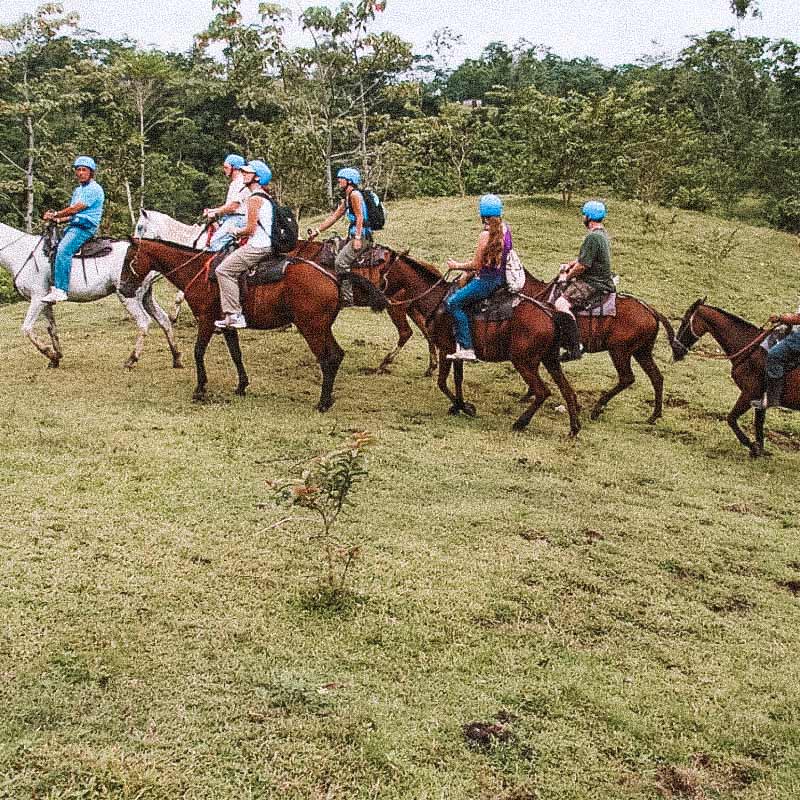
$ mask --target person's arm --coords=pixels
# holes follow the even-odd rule
[[[64,222],[75,214],[89,207],[85,203],[77,202],[58,211],[49,210],[42,216],[46,220],[57,222]]]
[[[478,271],[483,263],[484,258],[484,253],[488,243],[489,235],[488,231],[484,231],[480,234],[475,254],[471,260],[462,262],[458,262],[453,259],[447,259],[447,268],[456,270],[455,269],[467,271]]]
[[[770,323],[778,323],[791,326],[800,325],[800,313],[795,313],[793,314],[789,314],[771,315],[769,319]]]
[[[595,256],[595,249],[597,245],[593,237],[587,237],[582,244],[577,260],[569,262],[569,267],[566,273],[566,279],[570,280],[578,277],[586,271],[594,260]]]
[[[312,240],[318,236],[323,231],[329,228],[345,214],[345,203],[343,200],[337,207],[316,229],[312,229],[309,234],[309,239]]]
[[[360,193],[352,192],[350,201],[355,200],[355,204],[351,202],[355,219],[354,227],[353,246],[356,250],[360,249],[362,245],[363,217],[363,199]]]
[[[255,233],[258,223],[259,212],[264,198],[252,196],[247,199],[247,220],[244,228],[239,228],[234,231],[234,236],[238,238],[251,236]]]

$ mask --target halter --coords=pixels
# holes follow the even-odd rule
[[[163,275],[167,279],[178,271],[182,269],[202,255],[209,255],[208,251],[200,250],[187,260]],[[136,250],[134,254],[127,266],[134,275],[141,281],[146,277],[139,274],[134,265],[138,262],[139,250],[140,245],[137,245]],[[201,268],[189,281],[183,290],[184,294],[199,276],[204,272]]]

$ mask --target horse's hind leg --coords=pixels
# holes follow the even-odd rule
[[[567,405],[570,422],[570,435],[574,437],[579,433],[581,427],[580,423],[579,414],[580,409],[576,393],[563,372],[560,362],[557,357],[543,359],[543,364],[556,383]]]
[[[152,286],[145,291],[142,299],[143,305],[148,314],[153,318],[162,330],[166,338],[172,355],[173,363],[173,368],[182,368],[183,366],[181,354],[177,347],[173,328],[170,317],[167,313],[156,300],[153,295]]]
[[[48,366],[54,368],[58,367],[62,356],[60,351],[57,350],[52,346],[42,343],[35,334],[35,323],[46,304],[44,304],[37,298],[32,299],[21,328],[22,332],[26,335],[39,352],[43,354],[49,361]]]
[[[317,356],[322,372],[323,377],[320,398],[317,408],[318,412],[326,412],[334,403],[333,394],[333,386],[340,366],[344,357],[344,350],[340,347],[333,334],[329,330],[323,351]]]
[[[223,329],[224,339],[232,359],[237,369],[238,382],[235,394],[241,396],[245,395],[249,380],[244,366],[237,329]]]
[[[56,363],[52,366],[57,366],[63,356],[58,335],[54,311],[52,304],[45,304],[42,311],[47,321],[47,327],[51,342],[56,355]]]
[[[124,368],[129,369],[133,368],[140,359],[144,346],[150,323],[150,317],[143,306],[138,294],[131,297],[127,298],[118,293],[118,296],[137,326],[138,332],[134,348],[123,365]]]
[[[400,351],[411,337],[413,332],[408,322],[406,312],[404,307],[399,305],[394,305],[388,307],[387,312],[398,332],[398,340],[396,345],[384,358],[379,366],[376,370],[376,374],[384,374],[388,372],[388,368]]]
[[[761,437],[760,441],[751,441],[738,424],[738,420],[750,407],[750,400],[758,395],[743,390],[727,417],[727,421],[740,443],[750,450],[750,455],[755,458],[763,455],[763,417],[761,421]],[[758,416],[756,416],[756,432],[758,438]]]
[[[207,374],[204,362],[204,357],[213,332],[213,315],[207,318],[203,318],[198,321],[198,332],[194,347],[194,353],[197,381],[193,396],[194,400],[204,400],[207,383]]]
[[[177,321],[180,311],[185,296],[183,291],[178,290],[175,295],[172,311],[168,315],[170,323],[174,325]]]
[[[602,395],[593,408],[590,415],[592,420],[596,420],[602,412],[609,401],[634,383],[635,377],[631,365],[631,352],[627,350],[616,349],[608,351],[618,375],[618,381],[616,385]]]
[[[527,363],[511,360],[514,366],[525,381],[533,398],[532,402],[528,406],[512,425],[513,430],[520,431],[527,427],[531,419],[551,393],[539,374],[539,363],[532,367]]]
[[[654,402],[653,411],[646,423],[653,424],[662,416],[663,408],[663,376],[653,358],[652,347],[648,347],[634,353],[633,356],[648,377],[654,389]]]

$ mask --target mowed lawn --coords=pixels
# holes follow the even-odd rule
[[[600,421],[589,422],[587,410],[616,374],[606,353],[567,366],[584,410],[581,435],[572,442],[557,389],[523,434],[510,431],[523,385],[509,364],[469,366],[464,388],[479,417],[451,417],[433,379],[423,377],[428,347],[416,334],[387,376],[370,374],[395,339],[389,319],[359,308],[343,311],[334,329],[346,352],[330,413],[316,413],[320,373],[298,332],[242,332],[251,385],[246,398],[234,397],[235,372],[221,340],[213,341],[208,354],[210,400],[192,403],[194,325],[185,311],[177,327],[187,369],[174,371],[162,335],[152,330],[142,362],[130,373],[120,368],[136,337],[121,305],[112,298],[95,304],[57,307],[65,359],[56,371],[18,333],[26,305],[0,306],[0,615],[0,797],[48,799],[386,798],[514,800],[580,798],[796,798],[800,792],[800,493],[800,415],[769,413],[769,457],[753,462],[723,421],[737,394],[726,363],[693,355],[674,365],[662,331],[656,353],[666,384],[665,417],[648,427],[652,390],[639,369],[635,386],[612,401]],[[645,298],[675,320],[699,296],[758,322],[798,304],[797,243],[792,236],[703,216],[613,202],[609,222],[622,289]],[[339,606],[320,593],[326,568],[313,515],[274,506],[266,481],[298,474],[307,459],[332,449],[358,429],[372,432],[367,479],[356,486],[339,534],[362,549]],[[383,241],[436,262],[468,256],[478,232],[474,198],[393,203]],[[506,211],[526,266],[543,278],[576,254],[582,235],[578,212],[543,197],[511,199]],[[716,351],[710,338],[699,345],[701,355]]]

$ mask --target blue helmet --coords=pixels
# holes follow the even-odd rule
[[[237,154],[230,154],[225,157],[224,164],[234,169],[241,169],[245,165],[246,161],[241,155]]]
[[[84,167],[88,168],[94,172],[97,170],[97,165],[93,158],[86,156],[80,156],[75,159],[73,164],[73,168]]]
[[[582,214],[592,221],[601,222],[606,216],[607,212],[605,204],[603,202],[595,200],[590,200],[585,203],[582,208]]]
[[[503,205],[502,201],[497,195],[491,194],[485,194],[480,198],[478,206],[479,213],[481,217],[501,217],[503,210]]]
[[[359,171],[354,168],[342,168],[337,173],[337,178],[342,178],[355,185],[359,185],[361,182],[361,176]]]
[[[272,172],[269,166],[261,160],[256,159],[248,162],[241,167],[241,171],[255,174],[258,180],[258,183],[262,186],[269,184],[272,178]]]

